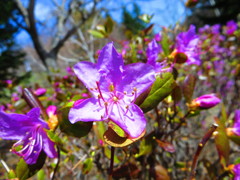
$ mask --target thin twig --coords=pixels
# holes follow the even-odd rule
[[[216,129],[219,126],[216,124],[212,124],[211,128],[208,131],[204,136],[201,141],[198,145],[197,151],[196,152],[194,156],[193,162],[191,168],[190,176],[189,176],[188,180],[190,180],[194,179],[197,165],[198,159],[201,152],[207,142],[211,137],[213,133]]]
[[[115,147],[111,146],[111,153],[110,166],[108,180],[112,180],[113,169],[114,161],[114,153]]]
[[[57,147],[58,158],[57,159],[57,163],[54,169],[54,170],[51,180],[54,180],[56,174],[59,166],[60,160],[60,149],[61,148]]]

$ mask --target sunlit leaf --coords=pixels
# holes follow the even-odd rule
[[[168,72],[167,73],[161,74],[162,75],[156,77],[156,81],[154,83],[148,96],[145,100],[140,106],[143,111],[146,112],[152,109],[158,105],[162,100],[170,94],[175,87],[176,85],[176,83],[172,74]]]
[[[92,35],[97,38],[103,38],[106,36],[104,34],[96,30],[89,30],[88,32]]]
[[[88,158],[83,162],[82,171],[83,174],[88,174],[92,168],[93,166],[93,158],[91,157],[89,158]]]
[[[145,130],[138,138],[130,139],[126,137],[122,137],[118,136],[116,132],[109,127],[107,131],[104,133],[103,137],[105,142],[109,145],[115,147],[124,147],[129,145],[133,143],[143,137],[145,133]]]
[[[153,137],[152,135],[148,135],[148,136],[141,140],[139,148],[139,153],[134,156],[137,158],[141,156],[149,154],[152,152],[153,144]]]

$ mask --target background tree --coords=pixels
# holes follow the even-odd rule
[[[229,1],[223,0],[199,0],[197,4],[195,3],[191,4],[192,0],[188,0],[190,1],[187,1],[186,5],[191,8],[191,10],[192,14],[186,19],[186,23],[189,24],[194,24],[199,26],[199,27],[204,25],[205,24],[211,24],[209,25],[218,24],[226,24],[227,21],[232,20],[237,20],[237,18],[240,12],[239,9],[240,5],[240,1],[238,0],[227,0]]]
[[[75,0],[64,1],[60,3],[54,0],[52,1],[56,8],[54,15],[55,20],[51,20],[55,23],[54,29],[51,29],[50,31],[52,39],[50,47],[46,48],[46,45],[42,39],[40,38],[41,34],[39,30],[40,23],[36,19],[34,12],[36,5],[36,0],[28,0],[26,7],[21,0],[13,0],[18,9],[20,16],[15,16],[15,22],[30,35],[32,41],[35,49],[40,59],[44,65],[47,69],[50,67],[57,68],[57,60],[58,54],[60,50],[63,46],[66,41],[91,17],[95,14],[96,10],[96,5],[100,0],[85,1]],[[73,15],[77,13],[75,12],[79,12],[78,22],[73,21]]]
[[[14,41],[14,37],[15,35],[18,31],[19,30],[17,26],[13,23],[12,18],[13,16],[17,15],[17,10],[15,5],[13,1],[3,0],[4,1],[0,1],[0,5],[1,9],[0,14],[0,66],[0,80],[13,79],[17,75],[16,71],[18,66],[22,64],[22,59],[24,56],[23,52],[21,51]]]

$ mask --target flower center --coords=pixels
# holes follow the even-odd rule
[[[114,107],[115,107],[115,113],[117,112],[120,119],[124,120],[124,116],[129,112],[129,105],[135,102],[137,95],[137,88],[133,88],[132,92],[128,93],[124,91],[124,92],[117,91],[114,86],[113,84],[110,84],[108,88],[109,91],[105,92],[100,89],[100,87],[99,82],[96,82],[97,87],[93,90],[95,90],[98,92],[97,99],[98,97],[98,102],[100,107],[105,109],[104,115],[101,117],[103,120],[107,120],[112,112]]]

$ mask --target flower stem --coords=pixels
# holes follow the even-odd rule
[[[112,180],[113,169],[114,161],[114,153],[115,147],[111,146],[111,153],[110,166],[108,180]]]
[[[202,150],[207,142],[211,137],[213,133],[216,129],[219,126],[216,124],[212,124],[211,128],[210,128],[204,136],[201,141],[198,145],[197,151],[196,152],[194,156],[193,162],[191,168],[190,176],[189,176],[188,180],[190,180],[194,179],[195,175],[196,168],[199,156]]]
[[[54,180],[55,178],[55,176],[57,172],[60,161],[60,149],[57,145],[57,152],[58,154],[57,163],[54,169],[53,176],[52,174],[51,180]]]

